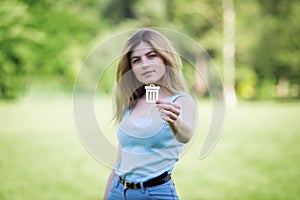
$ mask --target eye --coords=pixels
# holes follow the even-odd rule
[[[132,64],[135,64],[139,62],[141,60],[138,58],[134,58],[131,60]]]
[[[157,54],[156,53],[152,53],[148,55],[149,58],[153,58],[157,57]]]

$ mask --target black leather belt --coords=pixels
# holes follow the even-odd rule
[[[171,179],[171,175],[166,172],[164,172],[164,173],[158,176],[143,183],[142,183],[144,187],[151,187],[155,186],[160,185],[167,182]],[[119,181],[123,184],[125,188],[133,189],[136,190],[141,188],[141,183],[134,183],[128,182],[124,180],[120,177],[119,176]]]

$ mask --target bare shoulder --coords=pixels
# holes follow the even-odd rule
[[[197,105],[195,100],[188,94],[183,94],[185,95],[180,95],[180,97],[176,99],[174,103],[176,103],[180,104],[182,112],[183,113],[187,114],[188,115],[195,115],[195,114],[197,110]]]
[[[196,102],[195,101],[189,94],[183,94],[179,96],[174,102],[182,104],[186,104],[191,106],[195,106]]]

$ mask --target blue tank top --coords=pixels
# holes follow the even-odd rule
[[[168,124],[160,118],[160,112],[154,107],[151,111],[151,118],[136,118],[130,117],[131,109],[124,111],[123,117],[117,128],[117,136],[122,151],[121,154],[122,157],[121,162],[117,163],[115,169],[115,173],[120,176],[125,180],[129,182],[144,182],[167,171],[171,173],[176,163],[183,148],[184,144],[177,141],[173,135],[171,130]],[[185,94],[177,94],[168,100],[174,102],[179,97]]]

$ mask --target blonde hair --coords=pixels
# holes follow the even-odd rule
[[[128,39],[123,48],[122,54],[118,64],[116,82],[117,80],[115,99],[116,108],[115,113],[115,117],[117,123],[121,121],[124,110],[132,107],[137,99],[141,97],[145,94],[144,84],[138,81],[134,74],[132,70],[130,58],[131,54],[134,50],[141,42],[145,42],[149,44],[156,52],[156,53],[162,57],[165,63],[166,67],[166,72],[160,81],[161,85],[167,89],[172,95],[176,94],[186,92],[186,88],[184,79],[183,79],[181,70],[182,66],[181,60],[174,48],[168,39],[160,33],[152,29],[144,28],[139,30]]]

